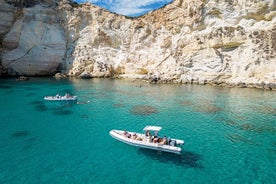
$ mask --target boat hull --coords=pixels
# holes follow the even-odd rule
[[[124,131],[120,130],[111,130],[109,133],[111,137],[112,137],[117,140],[130,145],[144,148],[167,152],[179,154],[181,153],[181,148],[176,146],[172,146],[170,145],[157,143],[149,142],[149,141],[145,135],[143,134],[136,133],[137,137],[139,137],[143,140],[135,140],[131,138],[129,138],[124,135],[123,134]],[[132,135],[135,133],[133,132],[128,132]],[[173,139],[171,140],[175,140],[177,139]],[[181,141],[180,139],[179,141]],[[184,145],[184,142],[183,143]]]

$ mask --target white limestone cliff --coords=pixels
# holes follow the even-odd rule
[[[2,32],[3,38],[1,51],[2,55],[2,67],[12,73],[34,75],[52,74],[53,72],[61,70],[70,76],[77,77],[109,77],[138,78],[156,82],[190,83],[227,85],[257,87],[272,89],[276,90],[276,0],[177,0],[162,8],[137,18],[132,18],[114,14],[88,3],[78,5],[65,0],[54,2],[49,1],[47,6],[41,3],[21,10],[20,16],[16,16],[15,8],[0,0],[0,4],[7,6],[12,10],[6,10],[5,15],[11,14],[16,18],[8,24],[3,24],[4,20],[0,17],[0,26],[5,25],[6,30]]]
[[[4,14],[0,25],[4,26],[7,18],[9,22],[8,24],[9,29],[8,31],[3,29],[3,32],[7,32],[4,37],[2,43],[3,46],[2,51],[2,67],[8,69],[9,74],[30,75],[45,75],[54,74],[58,69],[62,67],[66,48],[65,32],[64,28],[60,25],[56,10],[52,9],[51,4],[39,4],[35,5],[30,8],[17,8],[7,4],[0,0],[1,8],[3,4],[11,10],[5,16]]]

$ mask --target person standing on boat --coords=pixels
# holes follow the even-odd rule
[[[147,130],[146,133],[145,132],[147,142],[152,142],[152,138],[151,134],[149,130]]]
[[[151,134],[149,130],[146,131],[146,136],[149,137],[151,137]]]

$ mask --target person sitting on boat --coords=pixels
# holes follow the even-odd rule
[[[137,134],[135,132],[132,137],[135,141],[137,138]]]
[[[140,141],[144,140],[142,138],[137,136],[136,140]]]
[[[153,136],[153,141],[154,143],[158,143],[159,142],[159,138],[157,136]]]
[[[130,134],[126,131],[124,131],[124,135],[128,138],[131,138],[131,134]]]
[[[166,145],[167,143],[167,137],[165,136],[164,135],[163,139],[160,140],[160,144]]]

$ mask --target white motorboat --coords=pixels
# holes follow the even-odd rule
[[[175,153],[179,154],[181,153],[181,149],[180,145],[181,145],[185,144],[183,140],[175,139],[169,137],[163,136],[165,137],[160,137],[159,138],[158,133],[162,128],[158,126],[147,126],[143,129],[144,133],[129,132],[124,130],[112,130],[109,132],[112,137],[118,140],[127,144],[139,147],[151,149],[161,151]],[[154,136],[151,135],[151,132],[154,132]]]
[[[72,96],[66,93],[64,96],[61,96],[58,94],[54,96],[46,96],[45,95],[44,100],[53,101],[73,101],[77,100],[77,96]]]

